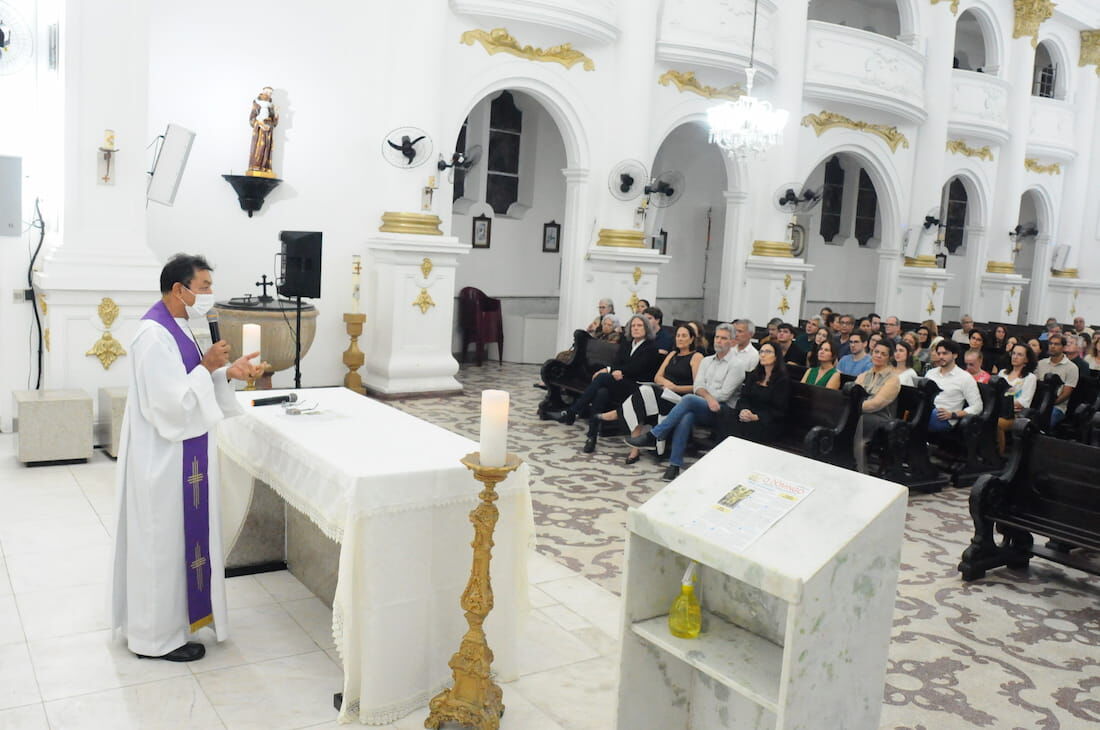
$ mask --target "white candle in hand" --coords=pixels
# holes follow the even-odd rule
[[[242,356],[247,355],[253,352],[259,352],[261,348],[261,326],[258,324],[244,324],[242,328]],[[261,362],[262,356],[258,355],[250,361],[255,365]]]
[[[500,390],[484,390],[482,394],[482,404],[480,428],[480,463],[484,466],[499,467],[505,464],[507,452],[507,438],[509,399],[509,392]]]

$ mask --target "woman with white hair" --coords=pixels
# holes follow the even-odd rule
[[[620,322],[616,314],[607,314],[602,317],[600,330],[595,333],[595,338],[617,344],[621,341],[622,334]]]
[[[586,331],[594,337],[598,335],[602,327],[602,320],[606,315],[615,313],[613,302],[610,298],[604,298],[599,300],[598,305],[598,314],[594,320],[587,326]]]

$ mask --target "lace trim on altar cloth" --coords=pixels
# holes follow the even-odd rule
[[[357,722],[369,725],[385,725],[395,722],[420,709],[424,710],[426,715],[429,700],[451,684],[448,680],[429,691],[420,693],[404,701],[375,709],[366,714],[360,714],[360,702],[356,700],[350,703],[344,703],[338,719],[340,723]]]

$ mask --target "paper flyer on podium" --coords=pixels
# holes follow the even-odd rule
[[[691,524],[700,533],[732,550],[743,551],[810,494],[814,488],[770,475],[753,472],[739,482],[716,501],[705,506]]]

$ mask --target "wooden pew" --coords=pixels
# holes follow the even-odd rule
[[[1082,443],[1091,443],[1091,435],[1094,419],[1100,412],[1100,394],[1098,394],[1091,403],[1083,403],[1079,405],[1075,412],[1075,417],[1080,429],[1078,436],[1078,440]]]
[[[871,453],[879,455],[879,476],[922,492],[936,492],[949,484],[949,476],[936,469],[929,458],[928,443],[928,424],[935,397],[940,393],[940,388],[931,380],[920,377],[914,387],[904,386],[900,389],[896,407],[897,416],[878,431],[871,444]]]
[[[1100,396],[1100,379],[1091,375],[1087,377],[1079,378],[1078,383],[1068,401],[1065,419],[1059,424],[1054,433],[1057,437],[1079,440],[1083,429],[1091,422],[1091,417],[1095,410],[1094,405]]]
[[[1075,549],[1100,550],[1100,448],[1044,436],[1030,420],[1020,418],[1013,427],[1019,444],[1003,474],[985,474],[973,485],[970,496],[970,509],[975,528],[971,544],[964,552],[958,567],[964,581],[979,579],[990,569],[1003,566],[1024,570],[1032,557],[1040,557],[1100,576],[1100,565],[1079,554]],[[1051,540],[1045,548],[1035,544],[1035,535],[1041,535]],[[1000,545],[994,539],[995,531],[1004,535]]]
[[[780,439],[766,445],[845,467],[854,468],[853,446],[856,427],[866,393],[862,387],[853,385],[841,392],[791,381],[790,399],[786,418]],[[737,409],[723,409],[717,431],[719,440],[732,432],[731,421],[737,418]]]
[[[545,362],[541,369],[541,377],[548,393],[538,406],[538,415],[541,420],[548,420],[547,413],[563,410],[588,386],[595,371],[612,363],[620,345],[603,340],[592,338],[585,330],[575,330],[574,335],[574,343],[571,359],[564,362],[555,358]]]

